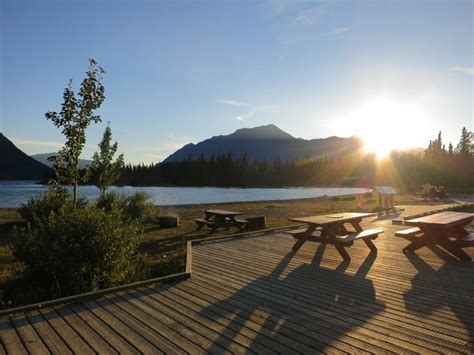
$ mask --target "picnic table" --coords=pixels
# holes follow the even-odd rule
[[[202,229],[205,225],[211,229],[211,233],[215,231],[217,228],[222,227],[230,228],[231,226],[235,226],[242,230],[243,230],[248,222],[249,221],[245,220],[237,219],[236,217],[244,213],[240,212],[226,210],[212,209],[202,210],[205,214],[204,219],[194,219],[198,226],[197,229],[198,230]]]
[[[466,247],[474,246],[474,234],[466,231],[464,227],[474,220],[474,213],[454,212],[442,212],[410,220],[406,220],[404,224],[415,227],[413,228],[396,232],[396,236],[404,237],[412,242],[402,250],[405,251],[414,251],[428,245],[433,245],[437,244],[461,260],[472,261],[471,257],[462,249]]]
[[[307,224],[307,227],[294,231],[286,232],[293,236],[297,240],[292,249],[294,253],[307,241],[312,241],[321,243],[334,245],[341,256],[344,260],[349,261],[350,257],[345,248],[351,246],[355,240],[362,239],[372,252],[378,251],[372,241],[378,237],[384,231],[375,229],[363,230],[360,224],[363,218],[374,216],[374,213],[347,213],[339,213],[305,217],[289,218],[290,221]],[[346,226],[348,223],[352,228],[347,230]]]

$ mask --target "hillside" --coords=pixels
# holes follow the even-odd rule
[[[50,168],[30,157],[18,148],[0,132],[0,180],[38,180],[40,179],[50,172]]]
[[[49,167],[52,167],[53,163],[48,160],[49,157],[52,156],[56,155],[58,153],[44,153],[40,154],[30,155],[32,156],[30,157],[41,163]],[[83,169],[85,168],[92,163],[92,160],[83,159],[79,159],[78,165],[79,169]]]
[[[191,143],[184,146],[165,159],[164,162],[175,162],[184,160],[190,158],[194,160],[203,155],[206,159],[214,155],[231,153],[234,158],[241,157],[245,152],[251,161],[273,161],[278,158],[283,161],[297,159],[314,158],[322,156],[331,156],[335,154],[351,151],[359,148],[363,145],[360,140],[354,137],[348,138],[331,137],[322,139],[305,140],[299,138],[295,138],[271,123],[270,125],[251,128],[240,129],[229,135],[222,135],[213,137],[196,144]]]

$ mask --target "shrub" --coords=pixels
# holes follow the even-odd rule
[[[96,206],[101,209],[103,209],[106,211],[110,211],[114,208],[123,209],[123,208],[125,204],[125,197],[121,195],[119,195],[113,192],[109,192],[99,196],[99,197],[96,201]]]
[[[430,183],[426,183],[421,186],[420,196],[423,197],[428,197],[430,193],[430,192],[433,187]]]
[[[123,207],[123,213],[127,219],[132,221],[147,222],[154,220],[157,216],[157,211],[156,207],[152,203],[148,201],[149,195],[143,192],[138,192],[130,196],[125,199],[125,203]]]
[[[25,204],[23,204],[19,210],[20,215],[28,222],[34,225],[39,221],[46,221],[52,212],[58,212],[60,208],[68,204],[72,204],[73,198],[67,189],[59,187],[50,187],[40,196],[36,198],[32,198]],[[78,206],[82,207],[86,205],[87,201],[83,199],[79,199]]]
[[[152,203],[148,201],[149,195],[143,192],[139,192],[127,197],[122,196],[112,192],[111,193],[107,193],[98,198],[96,203],[97,207],[107,211],[109,211],[115,208],[120,210],[124,221],[133,222],[147,222],[155,220],[158,214],[158,210]]]
[[[114,286],[122,283],[136,280],[138,271],[143,271],[143,264],[137,252],[138,242],[137,230],[133,224],[123,222],[122,213],[117,207],[107,211],[91,206],[82,207],[69,205],[65,205],[55,213],[51,213],[46,219],[38,220],[35,228],[15,228],[14,237],[15,256],[26,265],[27,271],[32,274],[41,286],[55,291],[53,296],[62,296]]]

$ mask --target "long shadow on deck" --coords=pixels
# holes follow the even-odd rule
[[[449,254],[442,249],[437,247],[429,248],[439,257],[445,261],[443,265],[437,270],[431,266],[420,257],[414,253],[409,253],[405,254],[408,259],[414,266],[418,272],[411,282],[413,288],[404,294],[405,307],[412,312],[425,316],[446,307],[450,309],[463,325],[469,337],[469,349],[473,350],[474,338],[474,264],[469,262],[464,262],[456,260]]]
[[[326,245],[319,245],[311,264],[305,264],[287,272],[286,270],[294,254],[290,252],[284,257],[269,275],[262,276],[247,284],[229,297],[204,309],[202,314],[216,314],[215,320],[231,319],[240,325],[232,329],[238,333],[248,333],[247,327],[255,332],[249,349],[258,353],[268,351],[286,352],[291,350],[305,353],[328,350],[335,348],[347,351],[358,350],[339,339],[353,329],[358,327],[385,309],[385,305],[376,299],[374,286],[371,280],[365,278],[376,258],[376,254],[370,254],[355,275],[344,274],[348,264],[343,262],[336,270],[325,269],[319,266]],[[220,344],[230,343],[233,339],[232,335],[223,333],[219,340]],[[356,339],[352,339],[356,347],[363,348],[363,344]],[[213,347],[207,351],[218,352],[221,348]],[[371,350],[383,350],[378,347]]]

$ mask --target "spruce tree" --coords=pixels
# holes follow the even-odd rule
[[[102,196],[106,194],[107,189],[118,179],[124,166],[124,161],[123,154],[120,154],[117,159],[113,161],[114,156],[118,148],[118,143],[111,144],[112,138],[112,133],[109,122],[104,132],[103,137],[99,145],[99,152],[94,153],[91,169],[96,178],[95,184],[100,190]]]
[[[467,132],[466,126],[462,128],[461,136],[460,140],[456,148],[456,151],[460,156],[465,157],[469,157],[473,155],[473,149],[474,151],[472,133],[468,131]]]

